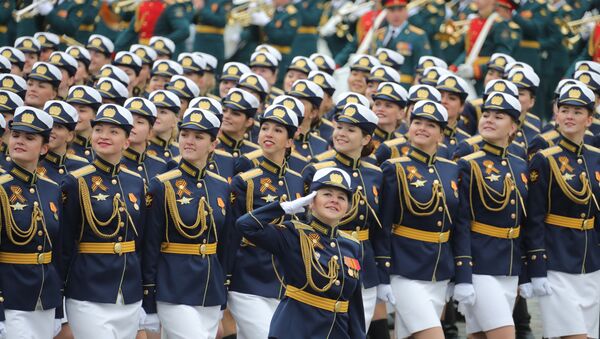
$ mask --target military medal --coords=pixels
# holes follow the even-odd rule
[[[92,192],[94,192],[98,189],[100,189],[103,191],[107,191],[107,187],[103,184],[102,178],[99,176],[94,176],[91,178],[92,184],[91,189],[92,187]]]
[[[415,166],[407,166],[407,170],[409,173],[407,177],[409,181],[410,180],[417,179],[416,181],[409,183],[415,187],[419,188],[420,187],[424,187],[427,182],[427,180],[423,180],[423,176],[420,174]]]
[[[451,188],[453,189],[454,195],[457,199],[459,195],[458,190],[457,184],[453,179],[451,182]]]
[[[98,201],[104,201],[110,196],[105,194],[100,193],[98,194],[97,194],[91,197],[94,198]]]
[[[359,261],[357,259],[345,256],[344,257],[344,262],[345,264],[348,268],[348,275],[354,278],[358,278],[359,277],[360,265]]]
[[[273,202],[278,198],[275,196],[270,194],[268,195],[260,198],[262,199],[266,202],[269,203]]]
[[[133,202],[133,206],[135,210],[139,210],[139,205],[137,203],[137,198],[133,193],[129,193],[128,196],[129,199],[132,204]]]
[[[499,181],[500,177],[499,173],[501,172],[498,169],[494,167],[494,162],[490,160],[486,160],[482,162],[485,167],[485,173],[489,175],[485,177],[485,178],[491,182],[495,182]]]
[[[217,200],[217,204],[221,209],[222,214],[225,215],[226,213],[224,200],[220,197],[218,197]]]
[[[374,200],[377,205],[379,201],[378,200],[378,191],[376,186],[372,186],[372,191],[374,196]]]
[[[50,202],[49,205],[55,219],[56,220],[60,219],[59,218],[57,212],[58,211],[57,206],[53,203],[55,202]]]

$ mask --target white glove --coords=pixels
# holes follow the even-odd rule
[[[474,288],[472,284],[463,283],[455,284],[454,293],[453,295],[455,300],[459,303],[458,307],[458,311],[463,314],[465,314],[465,307],[474,305],[476,297]]]
[[[279,203],[281,207],[285,212],[287,214],[293,214],[302,213],[306,210],[303,208],[311,203],[317,191],[313,191],[313,192],[304,197],[299,198],[292,201]]]
[[[52,2],[48,1],[44,1],[38,5],[38,11],[40,15],[45,16],[49,14],[53,9],[54,6]]]
[[[0,321],[0,338],[4,339],[5,338],[6,338],[7,333],[5,325],[5,321]]]
[[[260,26],[264,26],[268,24],[271,20],[271,18],[263,11],[252,13],[251,22],[254,25]]]
[[[456,75],[457,75],[465,79],[473,79],[474,77],[474,70],[472,65],[466,64],[462,64],[457,67]]]
[[[450,283],[449,283],[447,287],[445,299],[446,303],[450,301],[454,293],[455,285],[456,284],[452,282]]]
[[[390,284],[381,284],[377,286],[377,299],[382,300],[380,301],[388,302],[393,305],[395,305],[396,301]]]
[[[62,323],[61,319],[54,319],[54,332],[53,336],[56,337],[60,332],[62,328]]]
[[[147,330],[145,331],[153,332],[157,333],[160,332],[160,321],[158,315],[155,313],[151,314],[147,314],[144,319],[140,327],[140,329]]]
[[[547,277],[539,277],[537,278],[532,278],[531,281],[533,292],[534,295],[538,297],[550,295],[552,294],[552,290],[551,286]]]
[[[533,287],[532,283],[525,283],[520,285],[519,286],[519,295],[523,298],[528,299],[533,297],[534,295]]]
[[[143,308],[140,308],[139,317],[138,325],[138,329],[141,330],[143,329],[144,322],[147,316],[147,314]]]

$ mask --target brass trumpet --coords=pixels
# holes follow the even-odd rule
[[[19,10],[14,11],[12,14],[13,17],[16,22],[20,22],[23,18],[24,19],[32,18],[39,14],[39,6],[44,3],[49,2],[55,4],[57,0],[37,0],[39,1],[34,0],[31,4]]]
[[[139,0],[117,0],[111,4],[113,11],[117,14],[136,11],[135,10],[139,3]]]
[[[441,25],[438,33],[434,37],[443,43],[451,44],[452,45],[456,44],[467,31],[469,27],[470,20],[466,19],[466,20],[453,21],[451,20],[447,21]]]
[[[243,27],[250,26],[252,21],[252,15],[261,11],[265,12],[268,16],[272,17],[275,11],[275,9],[273,5],[264,0],[247,0],[237,3],[239,4],[234,3],[235,7],[233,7],[229,15],[228,24],[233,25],[239,25]]]
[[[571,21],[560,20],[557,22],[564,37],[563,41],[563,45],[570,50],[574,48],[577,43],[582,39],[580,34],[586,24],[600,22],[600,14],[598,14]]]

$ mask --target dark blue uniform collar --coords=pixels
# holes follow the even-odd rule
[[[408,152],[408,156],[414,160],[424,163],[430,166],[436,161],[436,156],[434,155],[432,156],[421,150],[411,145],[410,151]]]
[[[576,144],[570,140],[563,136],[559,142],[558,145],[565,150],[575,154],[580,155],[583,149],[583,143],[578,145],[579,144]]]
[[[192,177],[197,180],[204,178],[206,170],[206,168],[199,169],[195,166],[189,162],[182,158],[179,164],[179,168],[181,171],[187,175]]]
[[[350,157],[342,153],[338,152],[336,152],[335,159],[339,162],[348,167],[350,167],[355,170],[356,169],[360,167],[360,162],[361,164],[360,158],[358,159],[353,159]]]
[[[5,154],[6,154],[8,150],[7,145],[6,143],[2,142],[0,144],[0,153]]]
[[[219,137],[219,141],[229,147],[233,149],[240,149],[244,141],[244,139],[237,141],[233,138],[229,136],[224,132],[222,132]]]
[[[329,238],[333,238],[337,236],[337,227],[333,227],[322,222],[318,219],[313,216],[312,216],[311,220],[309,224],[316,232],[325,236]]]
[[[99,170],[113,177],[118,175],[120,171],[120,164],[114,165],[104,160],[99,157],[97,157],[93,160],[92,164]]]
[[[12,162],[8,164],[9,171],[8,169],[8,171],[13,177],[18,179],[30,185],[30,186],[35,184],[37,180],[37,176],[36,173],[32,173],[24,169],[18,165],[14,162]]]
[[[456,126],[452,127],[449,126],[449,125],[445,126],[445,127],[443,132],[446,137],[452,138],[455,136],[456,132]]]
[[[166,141],[160,138],[155,136],[150,141],[150,143],[157,145],[164,149],[167,149],[169,146],[171,142],[170,141]]]
[[[66,154],[61,156],[56,153],[49,151],[46,155],[44,159],[51,163],[56,165],[59,166],[63,165],[66,157]]]
[[[297,140],[304,143],[307,142],[310,138],[311,133],[309,132],[308,132],[304,134],[299,134],[297,138],[295,139]]]
[[[507,154],[507,148],[505,148],[495,145],[484,140],[484,141],[483,145],[481,149],[487,153],[493,154],[499,156],[503,158],[505,158]]]
[[[376,127],[374,134],[376,136],[382,140],[387,141],[392,139],[395,137],[395,133],[393,132],[389,132],[385,131],[379,127]]]
[[[284,176],[287,167],[285,164],[282,166],[279,165],[270,160],[265,157],[263,157],[263,159],[260,164],[261,168],[280,177]]]
[[[82,146],[86,148],[90,148],[91,147],[91,143],[90,139],[84,137],[80,135],[76,135],[73,141],[76,144]]]
[[[138,164],[140,164],[144,162],[146,156],[145,152],[141,154],[131,148],[127,148],[124,152],[123,150],[123,156],[133,161]]]

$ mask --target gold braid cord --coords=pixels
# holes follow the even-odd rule
[[[480,200],[486,209],[490,211],[497,212],[504,210],[508,204],[510,199],[512,190],[515,188],[514,182],[512,178],[507,176],[505,178],[502,192],[499,192],[486,184],[481,169],[476,161],[470,159],[471,169],[471,176],[475,178],[475,183],[479,193]],[[492,207],[492,205],[488,203],[488,198],[494,204],[499,207]],[[471,181],[471,186],[473,185],[473,181]]]
[[[4,188],[0,186],[0,203],[2,207],[2,215],[3,213],[2,223],[6,228],[6,232],[9,239],[13,244],[21,246],[29,244],[36,235],[37,227],[38,222],[42,222],[42,226],[46,234],[48,234],[43,217],[43,213],[38,204],[34,204],[29,227],[25,230],[20,229],[15,222],[10,206],[10,200]],[[15,240],[16,237],[26,239],[22,241]]]
[[[340,222],[339,225],[344,225],[354,220],[355,220],[358,210],[361,199],[363,200],[369,211],[374,218],[375,223],[376,222],[377,226],[382,227],[381,223],[378,218],[377,214],[369,203],[367,197],[364,193],[362,189],[358,188],[353,195],[351,208],[349,210]]]
[[[168,208],[170,216],[174,223],[174,225],[179,234],[188,239],[196,239],[202,235],[208,228],[207,219],[208,216],[212,216],[213,210],[204,197],[199,199],[196,221],[191,225],[186,225],[181,218],[178,210],[175,192],[171,183],[167,181],[165,184],[165,191],[166,199],[165,203]],[[187,231],[192,231],[197,229],[200,224],[200,230],[195,234],[191,234]],[[208,212],[205,210],[208,209]]]
[[[92,203],[91,202],[89,189],[85,179],[81,177],[78,181],[79,188],[81,199],[80,203],[86,219],[94,234],[99,237],[105,239],[110,239],[117,235],[119,231],[119,225],[122,221],[121,215],[119,212],[119,208],[121,207],[127,210],[124,202],[115,194],[113,197],[112,209],[113,208],[111,216],[105,221],[101,221],[98,219],[93,211]],[[98,227],[105,227],[111,224],[116,217],[117,221],[115,229],[111,234],[102,233]]]
[[[317,292],[324,292],[330,289],[332,285],[338,277],[338,272],[340,267],[338,261],[332,257],[328,262],[327,272],[315,257],[315,246],[312,239],[306,234],[304,230],[299,230],[299,235],[301,248],[301,252],[305,268],[307,283],[302,289],[304,289],[308,285]],[[319,275],[328,280],[324,287],[317,287],[312,277],[313,268]]]
[[[407,208],[411,214],[418,216],[428,216],[434,214],[440,204],[440,200],[444,200],[443,188],[439,182],[433,182],[431,199],[426,202],[420,202],[411,196],[407,178],[404,169],[400,166],[398,166],[397,171],[399,185]],[[445,202],[441,201],[444,205]]]
[[[582,183],[582,187],[579,191],[574,189],[567,183],[563,177],[558,165],[556,161],[553,157],[548,157],[549,163],[552,174],[561,190],[565,195],[568,198],[572,201],[577,204],[583,205],[588,203],[593,194],[592,190],[585,172],[582,172],[579,177]]]

